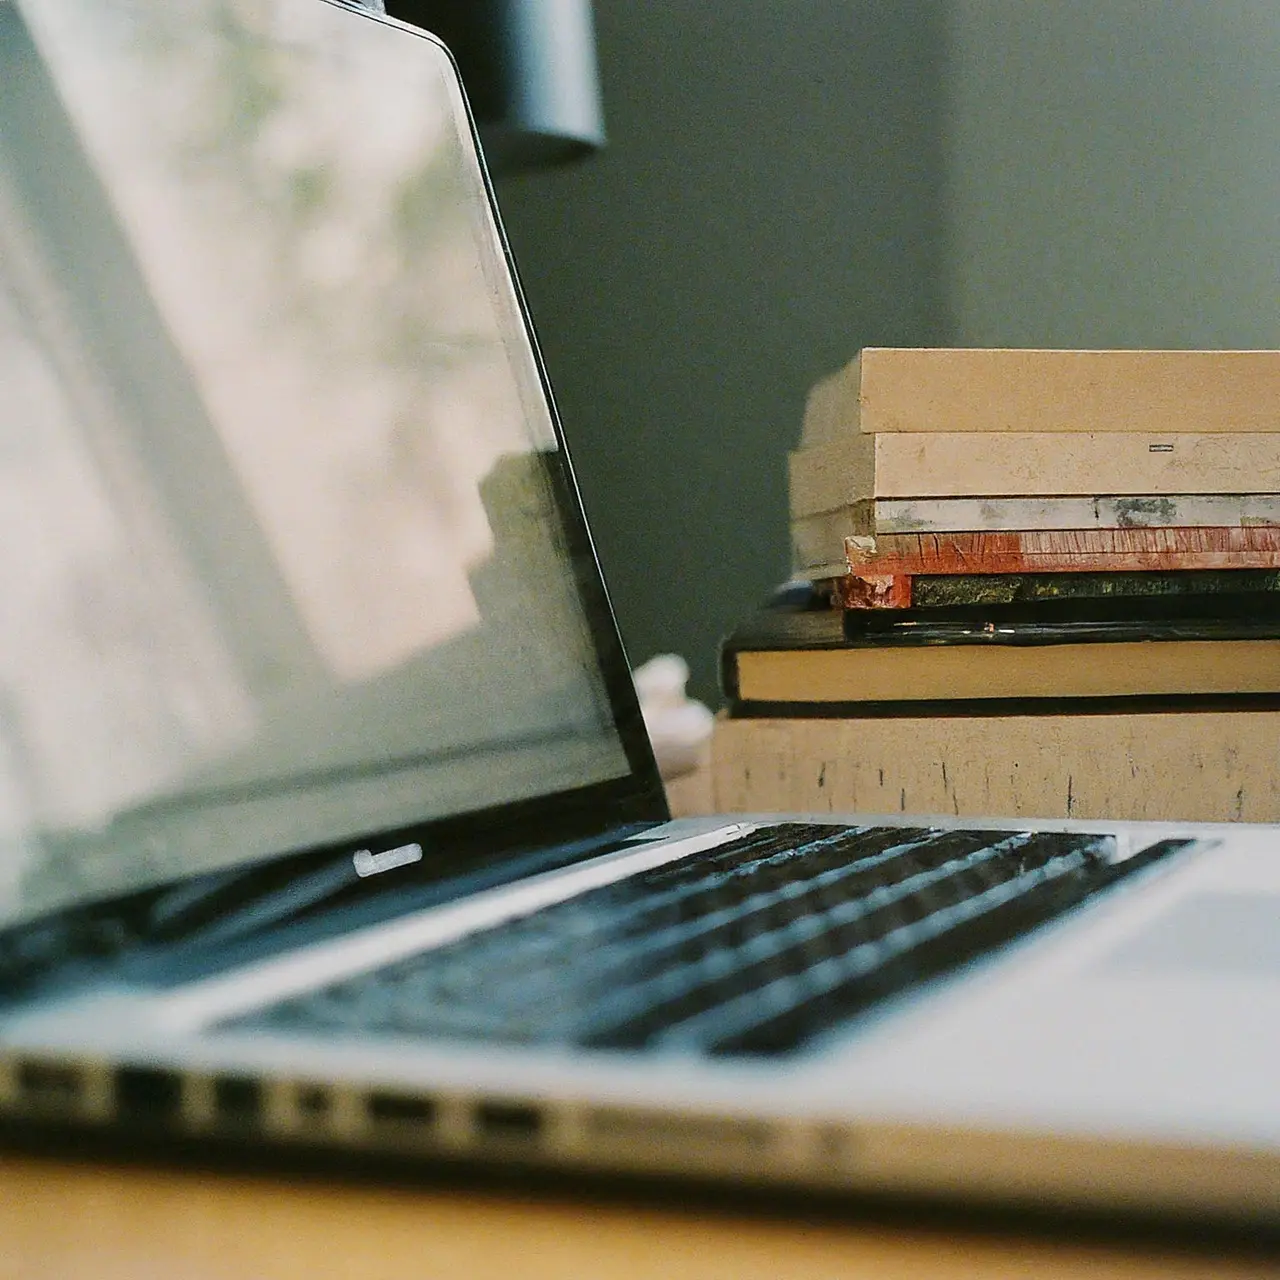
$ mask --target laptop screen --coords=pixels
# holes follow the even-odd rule
[[[610,616],[449,57],[432,39],[317,0],[0,0],[0,607],[0,925],[51,909],[316,845],[539,798],[604,791],[652,771]]]

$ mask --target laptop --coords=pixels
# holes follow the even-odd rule
[[[1274,1221],[1280,1213],[1280,866],[1272,828],[828,814],[671,819],[454,64],[433,36],[327,0],[0,0],[0,866],[0,1112],[7,1130],[156,1138],[691,1178],[729,1184]]]

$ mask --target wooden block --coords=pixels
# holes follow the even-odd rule
[[[834,719],[721,719],[716,724],[712,747],[713,798],[718,811],[799,811],[1105,819],[1280,822],[1280,711],[1255,711],[1122,713],[1105,715],[975,716]]]
[[[1063,530],[1092,528],[1225,527],[1280,523],[1280,494],[1182,494],[1178,495],[1122,495],[1059,497],[951,497],[883,499],[864,502],[848,517],[849,534],[972,531]]]
[[[1280,493],[1280,434],[1173,434],[951,433],[882,434],[874,436],[874,488],[868,491],[849,475],[851,497],[920,497],[1080,495],[1121,494],[1126,495]]]
[[[859,393],[861,430],[871,433],[928,432],[1238,433],[1280,431],[1280,351],[1168,351],[867,348],[861,355]]]

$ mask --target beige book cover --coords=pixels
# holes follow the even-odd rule
[[[929,348],[866,348],[857,367],[845,371],[847,386],[858,385],[860,429],[869,433],[926,432],[1232,433],[1280,431],[1280,351],[1056,350]]]
[[[743,702],[807,704],[1091,697],[1280,694],[1280,639],[1176,639],[1057,644],[949,644],[823,648],[744,649],[734,653],[736,694]]]

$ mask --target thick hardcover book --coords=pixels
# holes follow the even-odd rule
[[[779,650],[738,650],[735,655],[737,696],[746,702],[787,703],[1059,699],[1280,693],[1280,639],[1124,640],[1111,636],[1103,640],[1045,645],[956,644],[923,646],[852,646],[839,649]]]
[[[985,621],[1000,615],[992,613],[990,606],[1057,601],[1079,601],[1082,618],[1096,612],[1088,601],[1116,599],[1131,618],[1148,618],[1162,597],[1174,597],[1171,609],[1201,617],[1239,608],[1273,609],[1275,605],[1263,597],[1280,594],[1280,569],[1234,569],[1230,570],[1188,570],[1167,572],[978,574],[920,575],[909,578],[910,595],[901,608],[929,610],[985,606],[980,615]],[[1237,605],[1220,600],[1226,596],[1241,596]]]
[[[1106,641],[1241,639],[1280,637],[1280,572],[1244,573],[1259,584],[1255,591],[1214,591],[1225,574],[1147,575],[1045,575],[973,580],[979,584],[996,582],[1005,589],[971,601],[945,591],[956,578],[916,579],[939,591],[922,591],[917,604],[900,610],[842,610],[844,643],[852,645],[927,645],[944,644],[1033,645]],[[1162,592],[1144,592],[1141,578],[1165,579]],[[1052,588],[1066,580],[1072,590],[1056,595]],[[1185,591],[1179,577],[1191,579]]]
[[[1280,709],[1239,707],[1233,709],[1112,711],[1106,714],[999,715],[748,719],[720,718],[712,740],[712,786],[716,812],[802,811],[1090,818],[1170,821],[1280,822]]]
[[[1239,597],[1069,600],[850,614],[839,611],[766,611],[727,638],[722,646],[722,683],[735,708],[793,706],[798,707],[1039,701],[1280,695],[1280,595],[1258,593]]]
[[[932,608],[944,606],[992,605],[1029,601],[1117,596],[1135,600],[1164,595],[1231,594],[1248,595],[1280,592],[1280,569],[1247,569],[1110,572],[1058,572],[1048,573],[909,575],[888,576],[842,574],[814,582],[814,590],[826,601],[845,610]]]
[[[1067,433],[1231,433],[1280,431],[1280,351],[1021,350],[1015,349],[908,349],[868,348],[834,386],[858,397],[856,412],[843,411],[869,433],[1044,432]]]

